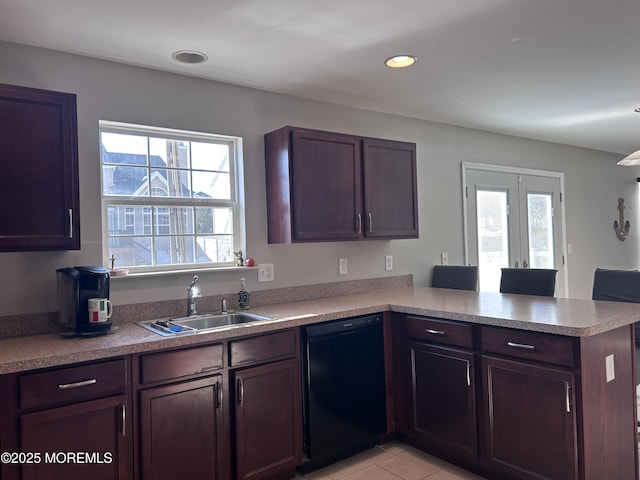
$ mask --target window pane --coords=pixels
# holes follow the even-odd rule
[[[191,142],[192,154],[192,169],[215,171],[229,172],[229,146],[224,144],[217,144],[197,142]]]
[[[150,217],[145,211],[145,207],[137,206],[124,206],[110,205],[107,209],[107,216],[108,236],[139,235],[147,235],[151,233],[150,228],[145,228],[150,226]]]
[[[552,206],[552,194],[533,194],[529,193],[527,196],[528,218],[529,250],[530,268],[554,268],[554,240]]]
[[[507,207],[508,203],[508,196],[506,191],[495,191],[477,190],[477,208],[479,279],[480,290],[498,292],[501,278],[501,268],[509,266],[509,247]]]
[[[200,236],[196,237],[196,240],[198,252],[197,262],[231,262],[233,259],[233,237],[230,235],[213,235],[209,236]]]
[[[155,215],[154,221],[155,229],[154,233],[157,235],[182,235],[194,233],[193,224],[193,207],[158,207],[154,209]]]
[[[103,164],[110,164],[147,165],[147,157],[148,149],[146,136],[106,132],[101,132],[102,160]]]
[[[232,208],[196,208],[196,222],[197,228],[196,233],[201,234],[232,234],[233,232]]]
[[[109,240],[109,246],[108,250],[109,256],[114,255],[118,265],[125,266],[145,266],[152,265],[152,242],[150,237],[111,237]]]
[[[190,168],[189,159],[189,142],[185,141],[151,137],[149,140],[149,145],[151,162],[151,166],[166,166],[172,168],[179,168],[186,169]]]
[[[230,176],[228,173],[215,172],[193,171],[193,196],[218,199],[231,199]]]
[[[103,195],[110,195],[139,196],[143,197],[148,196],[149,191],[147,181],[148,169],[139,167],[103,166]]]
[[[187,198],[191,196],[189,181],[189,172],[186,170],[164,169],[154,168],[152,170],[150,183],[151,185],[151,197],[183,197]]]
[[[156,237],[155,242],[155,264],[160,265],[176,265],[188,263],[194,263],[194,250],[193,246],[194,240],[191,236],[169,236],[165,237]]]

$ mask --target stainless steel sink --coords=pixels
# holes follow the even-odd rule
[[[230,326],[262,321],[267,321],[272,319],[268,317],[246,312],[234,312],[225,314],[214,314],[196,315],[166,319],[137,322],[140,326],[160,335],[165,336],[172,336],[189,334],[204,333],[218,329],[227,328]]]

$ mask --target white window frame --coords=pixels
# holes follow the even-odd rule
[[[139,206],[151,208],[169,206],[199,207],[206,206],[231,208],[233,223],[233,251],[246,251],[246,240],[243,157],[242,138],[238,137],[125,123],[100,120],[98,144],[101,148],[101,133],[106,132],[150,136],[189,141],[204,141],[225,143],[230,146],[229,169],[231,188],[231,200],[194,198],[121,196],[104,195],[103,182],[103,159],[100,153],[100,183],[102,222],[102,244],[103,256],[106,260],[110,257],[108,231],[108,207],[114,205]],[[227,262],[192,263],[136,266],[119,265],[116,257],[115,266],[128,268],[131,274],[154,274],[184,271],[203,271],[233,268],[236,264],[233,258]],[[155,236],[154,232],[149,232],[149,236]]]

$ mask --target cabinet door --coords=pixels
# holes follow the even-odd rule
[[[299,241],[353,239],[359,238],[363,227],[361,204],[361,141],[359,137],[326,132],[299,130],[293,130],[292,134],[293,222],[294,238]]]
[[[437,449],[472,458],[477,458],[475,387],[474,376],[474,355],[468,351],[410,342],[412,406],[412,428],[414,435]]]
[[[486,417],[483,460],[490,466],[498,469],[517,479],[537,479],[570,480],[578,478],[577,451],[576,418],[574,402],[574,375],[568,371],[485,356],[483,360],[483,376],[487,390],[484,395],[484,413]]]
[[[416,173],[416,144],[387,140],[365,138],[363,146],[364,212],[364,234],[368,237],[392,237],[397,238],[406,237],[410,238],[418,236],[417,186]]]
[[[270,478],[279,473],[293,475],[294,468],[302,463],[302,441],[300,383],[298,359],[291,359],[235,372],[236,398],[235,416],[236,420],[236,479],[261,479]]]
[[[229,475],[221,468],[227,463],[221,463],[224,459],[219,450],[222,440],[222,387],[221,376],[215,376],[166,386],[151,388],[140,392],[141,452],[141,478],[145,480],[171,480],[179,478],[199,479],[226,479]]]
[[[78,201],[76,99],[75,95],[6,85],[0,85],[0,143],[2,150],[0,161],[2,172],[0,176],[0,251],[80,249],[80,239]]]
[[[126,414],[127,399],[125,395],[116,396],[38,412],[20,415],[21,452],[40,453],[40,462],[22,465],[22,480],[64,480],[84,478],[94,480],[128,479],[132,477],[131,456],[131,423]]]

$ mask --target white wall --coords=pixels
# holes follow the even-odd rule
[[[620,155],[524,139],[366,111],[72,55],[0,42],[0,82],[75,93],[78,101],[78,137],[80,168],[81,251],[69,252],[0,253],[0,316],[58,310],[55,295],[55,268],[77,265],[107,265],[101,249],[98,123],[100,119],[243,136],[244,149],[248,247],[246,253],[262,263],[274,263],[276,282],[257,284],[255,271],[248,276],[248,289],[273,288],[389,275],[384,270],[384,254],[394,256],[394,274],[413,273],[415,285],[428,285],[431,266],[439,261],[441,251],[448,251],[451,264],[463,263],[463,232],[461,186],[461,161],[545,169],[565,172],[567,237],[574,253],[568,257],[570,296],[589,298],[594,267],[635,268],[638,264],[638,185],[635,180],[640,170],[615,166]],[[281,245],[267,245],[263,135],[285,124],[416,142],[418,154],[420,239],[407,240]],[[178,274],[150,279],[123,278],[112,281],[112,299],[116,305],[183,297],[190,275]],[[201,274],[201,289],[205,295],[234,292],[244,271]],[[624,196],[632,228],[630,238],[622,244],[615,236],[611,224],[618,218],[617,197]],[[338,257],[348,257],[349,275],[338,276]]]

